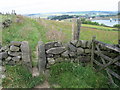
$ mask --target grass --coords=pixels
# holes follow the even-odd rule
[[[42,83],[44,81],[44,77],[43,76],[33,77],[32,76],[30,72],[25,68],[22,66],[19,65],[15,66],[11,66],[13,67],[9,66],[6,66],[7,71],[6,72],[6,77],[4,80],[3,78],[2,85],[5,89],[6,88],[32,88],[37,85]]]
[[[95,72],[90,66],[84,67],[83,67],[80,65],[78,65],[74,63],[62,62],[64,63],[59,63],[55,65],[50,67],[50,75],[51,75],[49,79],[51,85],[54,84],[58,84],[56,85],[60,87],[58,88],[108,88],[107,81],[108,83],[108,79],[101,73],[95,73]],[[54,88],[56,88],[55,85]]]
[[[110,31],[117,30],[117,28],[107,27],[94,25],[82,24],[83,28],[84,27],[94,28],[100,30]]]

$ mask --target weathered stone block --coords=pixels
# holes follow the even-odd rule
[[[76,45],[78,41],[76,40],[72,40],[70,43],[75,46],[76,46]]]
[[[1,48],[1,51],[8,51],[9,50],[9,46],[5,46]]]
[[[11,41],[11,43],[9,44],[16,46],[20,46],[21,44],[21,42],[17,41]]]
[[[12,60],[18,62],[20,61],[21,57],[22,56],[16,56],[18,57],[13,57]]]
[[[62,43],[58,42],[49,42],[45,44],[45,50],[47,50],[51,48],[58,47],[62,47]]]
[[[77,48],[71,44],[68,44],[68,49],[73,52],[76,52],[77,50]]]
[[[38,69],[40,74],[43,74],[45,70],[46,64],[46,59],[45,48],[45,44],[41,41],[39,42],[38,43]]]
[[[62,47],[62,43],[58,42],[55,42],[54,45],[54,47]]]
[[[45,44],[45,50],[47,50],[54,47],[54,43],[56,42],[49,42]]]
[[[74,52],[69,52],[70,57],[76,57],[76,53]]]
[[[84,52],[88,54],[92,52],[91,51],[90,49],[83,49],[86,51]]]
[[[22,62],[25,67],[31,72],[32,72],[32,63],[30,51],[28,42],[27,41],[23,41],[21,44],[22,57],[22,61],[24,62]]]
[[[86,48],[87,42],[86,40],[80,40],[82,44],[81,46],[82,48]]]
[[[69,51],[66,51],[62,53],[61,56],[67,58],[69,57]]]
[[[10,51],[19,51],[20,48],[16,46],[12,45],[11,47],[10,45]]]
[[[65,47],[55,47],[57,48],[52,48],[46,51],[46,53],[51,54],[59,54],[63,53],[66,49]]]
[[[82,48],[77,48],[77,55],[83,54],[84,53],[84,49]]]
[[[5,59],[9,56],[8,55],[7,52],[3,52],[1,53],[0,54],[0,60]]]
[[[49,58],[53,58],[55,56],[52,54],[47,54],[46,57]]]
[[[78,40],[77,45],[76,43],[76,47],[81,47],[82,43],[81,40]]]
[[[87,48],[91,48],[92,46],[92,41],[87,41],[86,44],[87,42],[86,46]]]
[[[12,58],[13,57],[8,57],[4,60],[6,61],[10,61]]]
[[[58,63],[64,61],[65,59],[61,57],[57,58],[55,60],[56,64],[58,61]]]
[[[12,60],[6,63],[9,65],[15,66],[14,65],[16,64],[14,60],[13,62]]]
[[[52,65],[56,63],[55,62],[54,58],[47,58],[48,62],[48,64]]]
[[[8,55],[13,56],[21,56],[22,53],[20,52],[14,52],[8,51]]]

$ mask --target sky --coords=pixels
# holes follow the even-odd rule
[[[10,11],[15,10],[17,14],[25,14],[40,13],[57,12],[62,12],[79,11],[118,11],[118,4],[119,0],[0,0],[0,12],[12,12]]]

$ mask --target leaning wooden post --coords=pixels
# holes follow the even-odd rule
[[[96,39],[96,36],[93,36],[92,40],[92,44],[91,55],[91,66],[93,67],[94,56],[95,46],[94,40]]]
[[[79,40],[80,36],[80,32],[81,22],[80,18],[76,19],[77,18],[73,18],[72,31],[72,40]]]

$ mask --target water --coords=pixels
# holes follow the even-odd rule
[[[107,26],[113,27],[113,25],[118,24],[118,21],[112,20],[110,23],[110,20],[92,20],[93,22],[97,22],[101,24],[105,24]]]

